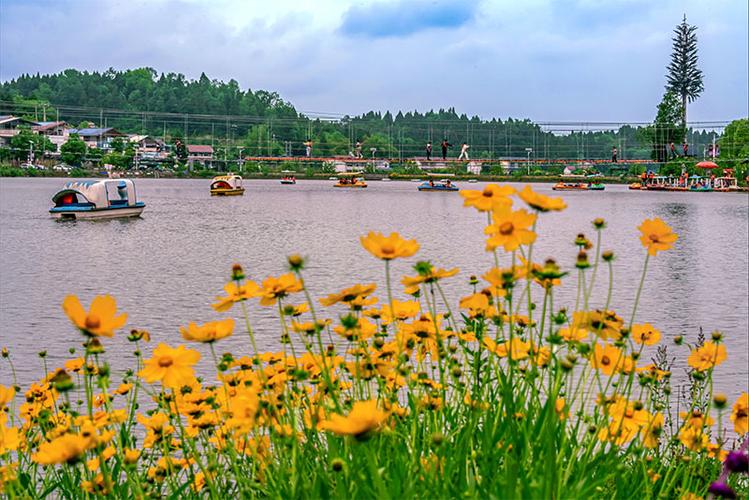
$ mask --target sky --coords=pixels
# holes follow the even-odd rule
[[[88,70],[124,69],[148,66],[159,72],[178,72],[195,79],[204,71],[211,79],[236,80],[242,88],[274,90],[301,112],[351,116],[371,110],[426,110],[453,107],[460,113],[488,118],[528,118],[538,122],[651,122],[664,91],[665,69],[670,59],[672,30],[684,16],[698,28],[699,65],[704,73],[704,92],[689,108],[689,121],[724,121],[749,115],[749,16],[747,0],[358,0],[210,0],[0,0],[0,80],[6,81],[25,73],[54,73],[69,68]]]

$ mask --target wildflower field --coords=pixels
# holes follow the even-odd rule
[[[592,220],[591,237],[570,235],[579,250],[575,266],[564,270],[553,260],[534,262],[537,221],[546,212],[566,209],[562,199],[491,184],[481,191],[461,191],[465,205],[480,212],[487,247],[496,265],[477,277],[418,259],[419,243],[399,235],[371,232],[360,241],[383,272],[385,288],[341,276],[341,288],[324,297],[312,297],[305,283],[305,258],[289,255],[287,273],[255,282],[238,263],[213,307],[223,320],[178,326],[186,345],[173,346],[159,341],[160,333],[136,329],[108,294],[95,297],[87,309],[71,294],[61,307],[81,336],[82,345],[71,346],[71,359],[61,367],[45,367],[38,381],[25,389],[16,385],[12,344],[2,351],[0,403],[0,493],[11,498],[106,496],[120,498],[167,497],[378,498],[696,498],[748,496],[749,394],[730,402],[713,383],[713,373],[728,358],[722,334],[674,339],[667,347],[657,326],[636,321],[639,296],[647,281],[648,262],[671,248],[678,237],[661,219],[644,220],[632,248],[643,253],[640,287],[625,311],[611,304],[613,279],[605,290],[595,288],[603,273],[613,277],[616,255],[605,247],[606,223],[601,219]],[[252,314],[259,307],[275,308],[278,318],[279,352],[258,352]],[[132,341],[132,370],[116,374],[108,367],[107,339],[120,334]],[[689,358],[689,398],[675,411],[670,371],[674,356]],[[205,377],[195,376],[200,354],[190,346],[207,342],[216,371]],[[556,304],[555,289],[563,280],[576,280],[578,288],[575,304]],[[450,303],[443,290],[443,280],[463,280],[466,292],[458,303]],[[415,257],[412,276],[391,277],[391,260]],[[225,354],[220,346],[224,337],[245,336],[246,349]],[[150,341],[156,344],[149,357],[141,352]],[[226,317],[229,310],[243,320]]]

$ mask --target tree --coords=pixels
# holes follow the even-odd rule
[[[29,127],[19,127],[19,133],[11,137],[9,144],[12,157],[19,160],[25,160],[31,157],[30,152],[33,150],[34,157],[38,158],[42,157],[47,151],[51,151],[55,149],[48,137],[34,133]]]
[[[60,149],[61,153],[61,158],[64,163],[75,166],[80,166],[87,152],[87,147],[84,141],[76,134],[70,134],[68,141],[63,144]]]
[[[666,90],[674,93],[681,97],[682,111],[681,121],[686,131],[687,103],[695,100],[704,90],[702,78],[702,72],[697,66],[698,59],[697,48],[696,26],[689,25],[686,21],[686,15],[683,20],[674,30],[673,45],[671,61],[667,68],[667,81]]]
[[[686,128],[681,121],[683,114],[682,105],[677,95],[671,91],[667,91],[664,95],[661,102],[658,106],[657,113],[654,124],[643,128],[640,132],[641,140],[651,143],[651,158],[659,162],[664,162],[668,160],[669,150],[669,145],[673,142],[679,142],[679,139],[685,136]]]
[[[749,159],[749,119],[744,118],[735,120],[727,125],[719,141],[721,158],[736,159]]]

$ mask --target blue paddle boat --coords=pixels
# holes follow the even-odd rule
[[[418,186],[418,191],[459,191],[459,188],[448,179],[443,179],[439,181],[435,181],[431,179],[422,183]]]
[[[137,200],[135,188],[133,181],[125,179],[107,179],[94,181],[75,181],[67,182],[62,189],[53,196],[52,200],[55,205],[49,211],[55,218],[64,220],[83,219],[100,219],[124,217],[139,217],[146,205]]]

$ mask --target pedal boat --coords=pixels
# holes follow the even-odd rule
[[[108,179],[92,181],[71,181],[66,183],[63,188],[54,195],[52,200],[55,205],[48,212],[57,219],[64,220],[87,219],[103,219],[140,216],[145,207],[144,203],[137,200],[136,190],[133,181],[126,179]]]
[[[223,176],[217,176],[213,178],[210,187],[210,194],[213,196],[234,196],[243,195],[245,190],[242,185],[243,177],[230,173]]]

